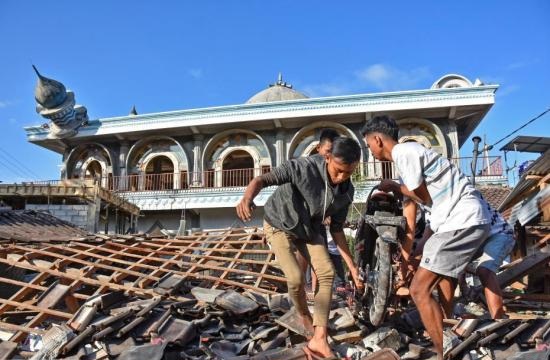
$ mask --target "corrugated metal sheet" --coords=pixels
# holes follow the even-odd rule
[[[532,166],[525,172],[520,180],[516,186],[512,191],[506,198],[502,203],[499,208],[500,211],[504,211],[510,207],[515,205],[515,203],[510,203],[520,195],[525,192],[532,188],[538,183],[538,179],[527,179],[527,175],[535,175],[544,176],[550,173],[550,150],[548,150],[532,164]]]

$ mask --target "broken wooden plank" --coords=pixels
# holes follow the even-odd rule
[[[515,264],[515,266],[508,268],[497,275],[498,281],[501,288],[504,288],[528,273],[537,267],[545,264],[550,261],[550,252],[544,252],[540,251],[525,257],[519,262]]]

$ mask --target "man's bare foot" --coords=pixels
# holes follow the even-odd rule
[[[314,355],[318,358],[331,358],[335,356],[330,347],[327,340],[326,332],[326,328],[324,328],[324,331],[320,331],[319,327],[315,327],[315,334],[312,339],[308,341],[306,352],[306,354],[308,349],[312,353],[314,353],[309,355]]]

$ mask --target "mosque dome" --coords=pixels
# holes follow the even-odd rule
[[[274,84],[270,84],[268,88],[261,91],[256,94],[246,101],[246,104],[251,104],[268,102],[281,101],[295,100],[302,99],[307,99],[308,97],[300,92],[294,90],[290,84],[283,82],[281,73],[279,74],[278,81]]]
[[[42,106],[47,109],[52,109],[57,107],[62,104],[66,100],[67,96],[67,92],[65,86],[61,83],[55,80],[47,78],[41,75],[38,71],[34,65],[33,66],[34,70],[38,76],[38,80],[35,89],[35,98],[38,103]]]

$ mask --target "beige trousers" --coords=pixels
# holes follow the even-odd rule
[[[319,284],[316,290],[315,296],[313,320],[313,325],[326,327],[328,324],[328,318],[332,294],[332,287],[334,276],[334,272],[333,265],[322,237],[308,242],[302,239],[298,239],[288,234],[283,231],[272,227],[271,225],[264,221],[264,230],[267,240],[271,245],[272,249],[287,280],[288,293],[295,307],[300,314],[309,314],[304,286],[305,282],[305,275],[300,268],[294,253],[296,249],[304,256],[317,276]]]

